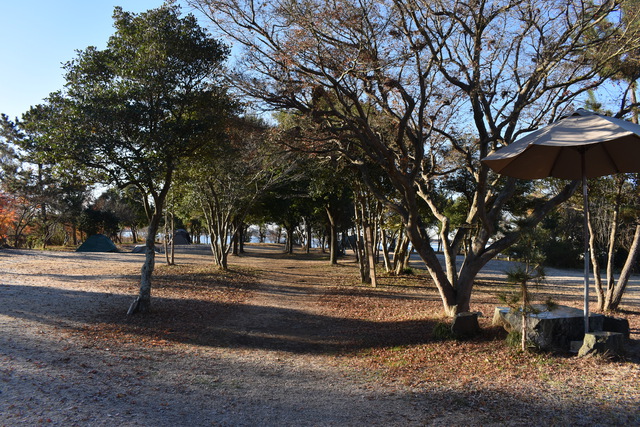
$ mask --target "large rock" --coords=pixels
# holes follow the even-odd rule
[[[544,350],[569,351],[572,341],[582,340],[585,335],[583,310],[565,306],[555,306],[552,310],[548,310],[547,305],[533,305],[537,313],[527,314],[527,331],[528,339],[539,348]],[[497,307],[494,317],[494,324],[501,324],[507,331],[515,330],[520,331],[522,327],[522,312],[506,307]],[[597,314],[591,314],[589,319],[590,331],[602,331],[603,327],[604,316]]]
[[[624,352],[624,334],[616,332],[600,331],[587,333],[584,337],[583,344],[578,353],[579,357],[590,355],[601,355],[607,357],[616,358],[622,356]]]

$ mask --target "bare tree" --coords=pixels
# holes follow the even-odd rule
[[[197,205],[205,220],[215,264],[222,269],[227,269],[227,257],[232,245],[229,236],[234,236],[243,223],[247,212],[262,194],[290,177],[292,163],[287,161],[286,157],[271,150],[267,143],[271,131],[266,124],[256,118],[241,118],[235,117],[228,121],[226,134],[218,144],[212,145],[200,152],[200,157],[179,173],[181,184],[191,189],[192,205]]]
[[[439,291],[446,312],[451,315],[468,310],[475,275],[491,259],[516,241],[522,232],[536,225],[546,213],[567,199],[575,189],[575,183],[566,183],[558,193],[530,194],[531,188],[506,178],[493,175],[480,161],[488,153],[564,113],[580,95],[599,86],[612,73],[602,65],[630,49],[624,42],[595,61],[585,61],[583,52],[601,47],[608,37],[587,38],[582,36],[619,11],[619,1],[542,2],[530,0],[467,1],[423,0],[300,1],[294,0],[191,0],[220,30],[244,48],[244,55],[229,75],[238,90],[269,108],[291,110],[312,118],[312,125],[294,135],[306,148],[325,153],[333,150],[361,169],[363,181],[376,193],[377,185],[368,175],[367,164],[379,165],[398,192],[398,198],[388,198],[383,191],[376,196],[401,216],[412,245],[424,262]],[[424,201],[439,224],[445,262],[442,266],[430,244],[430,237],[418,207]],[[452,198],[465,199],[464,221],[455,228],[445,208]],[[523,209],[516,228],[501,229],[504,214],[525,201],[528,208]],[[462,177],[469,180],[463,191],[444,192],[446,180]],[[456,268],[456,257],[467,241],[463,265]]]

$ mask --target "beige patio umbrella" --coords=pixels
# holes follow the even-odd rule
[[[588,212],[587,178],[591,178],[618,173],[640,172],[640,125],[580,109],[572,115],[565,117],[550,125],[531,133],[509,145],[498,150],[484,158],[482,162],[498,173],[521,179],[533,179],[551,177],[575,180],[582,179],[584,211]],[[584,224],[584,311],[585,333],[589,331],[589,234],[586,214]]]

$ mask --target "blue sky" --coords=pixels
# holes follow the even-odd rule
[[[0,65],[0,113],[5,113],[12,119],[19,116],[33,105],[39,104],[52,92],[62,88],[64,83],[62,63],[75,58],[75,51],[90,46],[104,48],[109,37],[114,33],[112,15],[114,6],[122,6],[125,11],[140,12],[161,6],[164,0],[19,0],[0,0],[0,40],[3,48],[2,61]],[[188,12],[189,8],[183,7],[183,12]]]

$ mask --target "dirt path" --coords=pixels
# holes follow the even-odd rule
[[[297,261],[277,259],[269,252],[241,258],[240,262],[257,269],[261,280],[249,299],[216,327],[225,345],[197,346],[180,343],[164,346],[141,348],[133,344],[112,347],[88,346],[76,332],[101,313],[125,309],[132,295],[121,293],[122,271],[134,272],[142,259],[134,254],[86,254],[28,251],[2,251],[0,257],[0,425],[323,425],[396,425],[419,424],[422,416],[407,392],[374,388],[368,378],[342,367],[325,348],[350,337],[341,337],[339,330],[329,328],[331,321],[313,310],[323,279]],[[178,257],[179,262],[201,262],[197,253]]]

